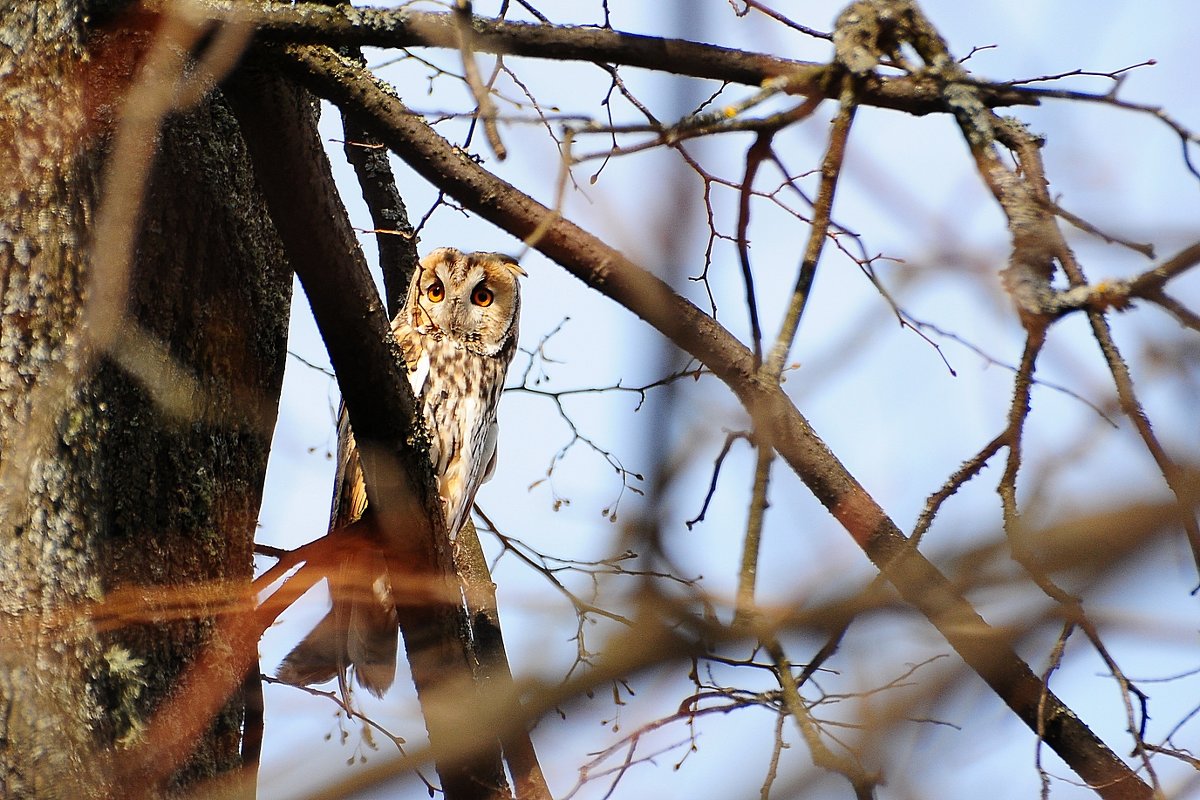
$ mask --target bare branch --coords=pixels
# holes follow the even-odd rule
[[[472,23],[475,51],[557,60],[584,61],[624,65],[755,86],[771,78],[787,77],[788,92],[836,98],[841,90],[836,81],[827,87],[828,66],[683,40],[624,33],[604,28],[519,23],[476,17]],[[260,37],[281,42],[402,48],[420,46],[459,49],[453,14],[306,4],[283,5],[255,0],[204,0],[199,4],[215,17],[240,20],[255,26]],[[925,76],[874,77],[860,89],[859,103],[918,114],[944,112],[937,82]],[[989,106],[1035,105],[1039,102],[1028,89],[983,86],[978,90]],[[154,0],[146,5],[155,8],[164,6],[167,0]]]
[[[1158,266],[1141,274],[1130,281],[1128,285],[1128,294],[1132,297],[1147,296],[1147,292],[1155,290],[1161,290],[1167,282],[1180,275],[1200,263],[1200,241],[1185,248]]]
[[[766,378],[778,381],[798,330],[800,320],[807,303],[821,253],[831,225],[834,196],[841,171],[850,130],[855,114],[855,100],[852,82],[847,80],[843,88],[840,107],[832,125],[829,142],[821,167],[821,178],[816,199],[813,204],[813,215],[809,237],[786,314],[766,367]]]
[[[761,440],[756,442],[757,452],[752,491],[739,571],[734,626],[749,625],[754,617],[755,590],[764,519],[768,505],[767,498],[771,466],[776,455],[770,444]]]
[[[394,317],[404,299],[411,275],[417,265],[416,234],[409,221],[406,208],[397,188],[385,149],[370,137],[354,119],[343,114],[343,127],[345,138],[344,150],[348,162],[354,168],[363,197],[373,221],[380,268],[383,276],[388,318]]]
[[[767,6],[759,0],[739,0],[745,4],[745,8],[739,11],[734,7],[735,14],[742,17],[752,9],[772,18],[788,27],[816,38],[828,40],[832,40],[832,35],[828,33],[819,31],[797,23],[779,12]],[[732,7],[736,0],[729,0]]]
[[[728,432],[724,443],[714,463],[712,476],[708,490],[698,515],[684,523],[690,531],[694,525],[704,520],[711,501],[716,489],[722,465],[734,442],[739,439],[744,439],[752,441],[752,433],[744,432]]]
[[[496,123],[497,111],[491,96],[491,85],[485,85],[480,74],[474,51],[474,33],[471,26],[473,16],[471,0],[456,0],[453,15],[459,50],[462,56],[465,80],[476,101],[477,107],[477,117],[482,123],[488,143],[497,159],[503,161],[506,157],[507,151],[500,138]]]

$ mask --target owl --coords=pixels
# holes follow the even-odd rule
[[[518,277],[527,275],[512,257],[494,253],[465,253],[452,248],[439,248],[422,259],[411,280],[405,304],[392,322],[392,331],[404,354],[409,380],[430,436],[430,456],[449,534],[453,539],[467,520],[479,486],[491,476],[495,465],[498,428],[495,414],[507,370],[516,351],[520,302]],[[280,680],[299,685],[324,682],[336,676],[345,696],[349,669],[359,685],[380,697],[394,681],[398,630],[396,601],[383,557],[370,547],[346,555],[337,573],[328,576],[334,605],[329,613],[283,661],[277,673]],[[344,404],[339,413],[338,465],[330,524],[331,529],[342,528],[361,517],[367,505],[364,477]]]

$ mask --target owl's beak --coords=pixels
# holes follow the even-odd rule
[[[467,310],[464,303],[458,298],[450,298],[449,328],[451,335],[457,338],[461,336],[466,329],[467,319]]]

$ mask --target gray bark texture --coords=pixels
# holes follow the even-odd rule
[[[91,237],[105,169],[123,169],[105,157],[148,34],[129,30],[88,30],[79,0],[0,4],[0,385],[0,786],[3,798],[127,796],[132,787],[109,785],[125,754],[147,745],[138,734],[202,648],[212,647],[216,615],[250,585],[253,539],[285,360],[291,272],[254,180],[236,123],[218,95],[166,119],[140,214],[125,317],[103,352],[92,352],[79,327],[88,298]],[[166,792],[239,768],[244,698],[230,697]]]

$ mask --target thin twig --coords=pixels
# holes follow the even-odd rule
[[[746,530],[743,545],[736,597],[736,609],[733,623],[735,627],[750,624],[754,615],[756,581],[759,555],[761,546],[763,525],[768,504],[767,497],[771,468],[775,455],[771,444],[760,437],[756,439],[757,455]]]
[[[745,5],[745,10],[739,11],[734,7],[734,13],[742,17],[752,9],[772,18],[788,27],[816,38],[827,40],[832,40],[832,34],[819,31],[794,21],[775,10],[756,0],[741,0]]]
[[[1035,731],[1037,738],[1035,750],[1035,766],[1041,786],[1041,800],[1049,800],[1050,792],[1050,775],[1044,768],[1042,758],[1047,722],[1045,705],[1051,678],[1061,665],[1068,640],[1075,627],[1073,621],[1068,620],[1064,624],[1051,651],[1046,670],[1042,673],[1042,690],[1039,694],[1037,726]]]
[[[716,490],[721,468],[725,459],[728,455],[734,441],[741,439],[752,442],[752,435],[744,430],[739,432],[727,432],[725,441],[714,463],[713,471],[709,486],[700,510],[697,516],[684,522],[689,531],[698,523],[704,520],[711,501]]]
[[[1007,430],[994,438],[950,476],[941,487],[928,498],[914,527],[910,540],[914,547],[918,545],[921,539],[930,527],[943,503],[968,481],[978,474],[992,457],[1007,443],[1009,434]]]
[[[750,336],[756,365],[762,364],[762,336],[749,253],[749,244],[747,234],[750,221],[751,191],[758,168],[770,153],[774,129],[759,132],[747,153],[745,171],[739,194],[736,243],[742,274],[751,331]]]
[[[784,715],[780,714],[776,716],[773,737],[773,743],[770,761],[760,789],[760,800],[769,800],[771,790],[778,775],[782,752],[785,746],[783,735],[784,726],[786,719]]]
[[[997,488],[1002,502],[1003,525],[1013,557],[1048,596],[1061,604],[1070,606],[1077,603],[1076,599],[1055,584],[1028,551],[1017,498],[1017,476],[1023,460],[1023,435],[1026,421],[1031,408],[1030,397],[1037,359],[1046,340],[1045,329],[1029,331],[1019,367],[1016,373],[1006,429],[1003,435],[1007,456],[1005,467]]]
[[[821,179],[814,203],[810,233],[787,311],[766,365],[765,374],[769,380],[778,381],[798,330],[802,315],[807,303],[817,267],[830,227],[833,202],[845,155],[846,146],[856,107],[852,81],[847,77],[843,87],[839,109],[833,121],[828,144],[821,166]]]

